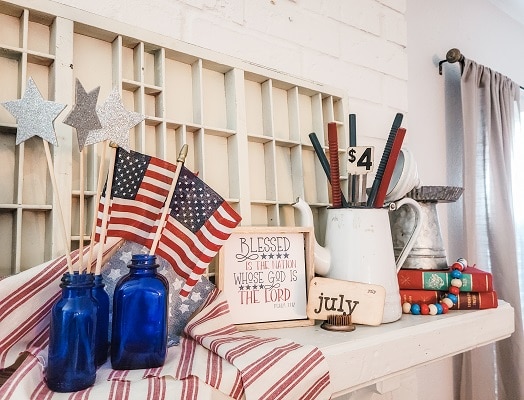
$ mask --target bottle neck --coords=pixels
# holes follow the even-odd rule
[[[127,267],[131,270],[129,271],[131,275],[155,275],[157,271],[158,265],[152,266],[154,267],[150,267],[138,266],[130,265]]]
[[[159,266],[156,262],[156,256],[152,255],[144,254],[133,254],[132,257],[131,262],[128,266],[130,270],[130,274],[135,275],[155,275],[157,270]]]
[[[94,274],[78,273],[65,273],[62,278],[60,286],[62,289],[62,296],[65,297],[88,295],[94,286]]]

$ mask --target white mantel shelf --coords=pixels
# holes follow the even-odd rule
[[[321,350],[329,364],[334,397],[351,392],[360,388],[392,378],[420,366],[448,357],[509,337],[514,332],[514,310],[510,304],[501,300],[497,309],[458,311],[452,311],[445,315],[426,316],[403,315],[399,321],[374,327],[358,325],[354,332],[332,332],[322,329],[318,323],[314,326],[260,330],[255,333],[259,336],[287,338],[301,344],[316,346]]]

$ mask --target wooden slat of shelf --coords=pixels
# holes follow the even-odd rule
[[[44,66],[50,66],[55,60],[55,56],[51,54],[44,53],[6,45],[0,44],[0,55],[3,57],[16,60],[20,60],[22,58],[22,54],[27,54],[27,58],[28,62]]]
[[[27,56],[29,64],[30,63],[36,64],[44,66],[50,66],[54,63],[55,59],[56,58],[52,55],[31,51],[27,51]]]
[[[258,135],[254,135],[248,134],[248,141],[265,144],[273,140],[273,138],[268,136]]]
[[[21,56],[22,56],[23,50],[19,48],[9,46],[5,45],[1,45],[0,48],[0,56],[5,58],[17,60],[20,60]]]
[[[204,131],[206,134],[227,138],[236,134],[234,130],[218,128],[204,127]]]
[[[28,204],[0,204],[0,209],[13,210],[13,211],[19,209],[33,211],[45,211],[52,210],[52,206],[50,205]]]

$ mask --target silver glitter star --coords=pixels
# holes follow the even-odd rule
[[[17,145],[34,136],[38,136],[54,145],[58,145],[56,134],[54,128],[54,121],[66,106],[56,102],[44,100],[33,79],[30,76],[23,97],[19,100],[9,101],[1,104],[16,118],[18,126],[17,128],[16,145]]]
[[[92,92],[87,93],[80,81],[76,78],[76,86],[75,97],[76,103],[71,111],[64,120],[63,123],[76,128],[79,150],[82,151],[90,131],[102,128],[101,124],[96,111],[96,105],[100,87],[95,88]]]
[[[91,131],[86,140],[85,145],[94,144],[106,140],[110,140],[129,152],[129,130],[145,119],[144,115],[134,112],[127,111],[123,104],[117,88],[115,87],[101,108],[97,110],[100,121],[102,125],[101,129]]]

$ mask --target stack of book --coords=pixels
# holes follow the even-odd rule
[[[451,277],[451,269],[445,270],[429,270],[401,269],[398,274],[401,303],[410,302],[408,303],[430,304],[437,303],[447,292],[450,285]],[[451,308],[460,310],[471,309],[481,309],[496,308],[498,305],[497,293],[493,290],[493,278],[491,273],[479,269],[475,267],[468,267],[463,271],[462,280],[463,284],[458,295],[458,302]]]

